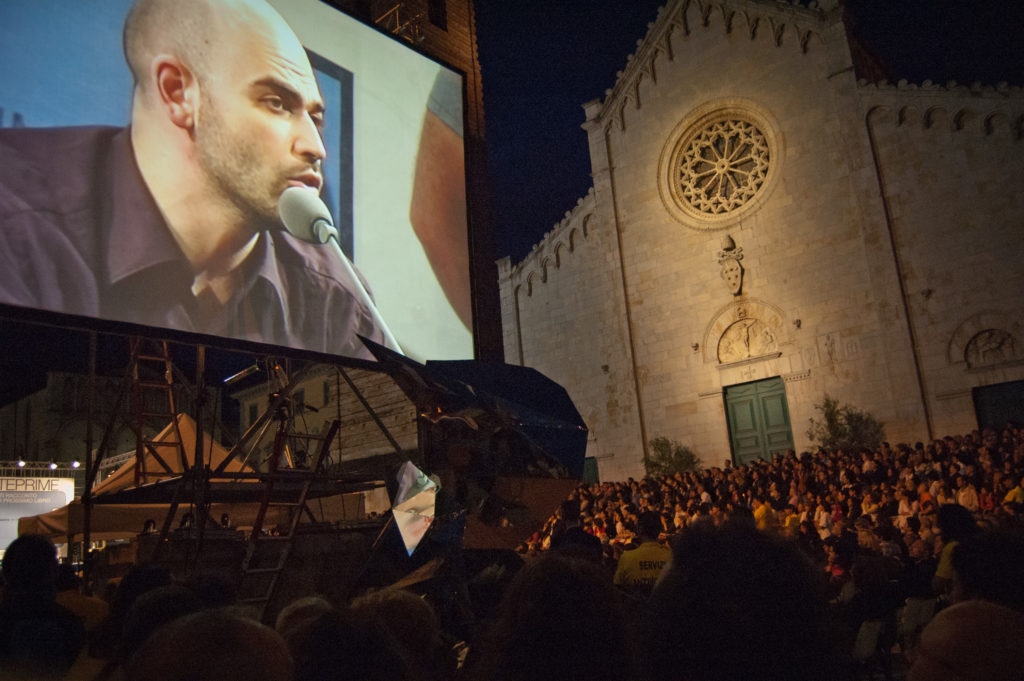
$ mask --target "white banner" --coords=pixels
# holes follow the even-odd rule
[[[64,506],[74,498],[74,478],[38,477],[0,477],[0,555],[18,535],[18,521],[21,517],[38,515]]]

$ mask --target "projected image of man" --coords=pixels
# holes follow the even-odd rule
[[[326,153],[321,136],[324,107],[308,58],[296,35],[264,0],[138,0],[129,13],[124,26],[124,53],[134,80],[131,125],[125,129],[105,127],[0,130],[0,302],[353,356],[366,356],[357,333],[380,341],[381,332],[332,250],[302,242],[283,231],[276,207],[283,190],[296,185],[319,191],[323,183],[321,165]]]

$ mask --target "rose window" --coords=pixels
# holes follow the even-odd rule
[[[769,146],[764,134],[752,124],[743,120],[730,119],[712,123],[692,137],[688,144],[680,146],[681,151],[674,166],[676,196],[692,210],[707,216],[721,215],[736,210],[751,200],[764,184],[769,168]]]

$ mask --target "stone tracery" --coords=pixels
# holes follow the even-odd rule
[[[769,165],[769,149],[764,134],[754,125],[746,121],[732,118],[713,123],[701,130],[680,148],[682,152],[676,166],[679,197],[692,209],[704,214],[716,215],[729,212],[742,206],[754,197],[765,181]]]

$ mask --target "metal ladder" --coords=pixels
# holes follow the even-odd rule
[[[166,456],[179,456],[182,471],[188,471],[190,466],[180,432],[173,380],[174,373],[167,341],[149,341],[135,336],[131,341],[133,411],[135,418],[136,449],[135,486],[179,475],[167,462]],[[148,420],[154,417],[165,419],[172,425],[172,432],[167,439],[160,441],[145,437]],[[146,452],[164,471],[149,471],[145,465]]]
[[[265,615],[267,607],[273,598],[293,548],[296,532],[303,514],[315,522],[315,518],[306,504],[310,488],[316,480],[322,478],[319,472],[333,440],[340,428],[340,421],[334,420],[326,434],[322,436],[289,432],[289,418],[282,418],[279,423],[268,473],[265,478],[260,507],[250,535],[243,564],[239,603],[254,608],[261,620]],[[314,466],[308,470],[283,472],[279,470],[279,461],[284,453],[286,441],[292,437],[312,441],[320,441],[320,448]],[[267,512],[270,508],[285,508],[291,510],[284,534],[265,536],[262,532]],[[277,481],[302,481],[295,498],[287,500],[274,500],[274,488]]]

